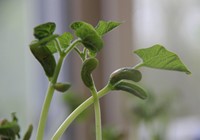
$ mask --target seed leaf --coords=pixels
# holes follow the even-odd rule
[[[99,21],[98,25],[95,27],[97,28],[95,28],[99,35],[103,36],[105,34],[115,28],[119,26],[121,23],[112,21]]]
[[[147,67],[160,69],[171,70],[185,72],[186,74],[190,74],[191,73],[181,61],[179,57],[174,53],[167,50],[162,46],[157,44],[149,48],[141,49],[134,51],[143,61],[143,63],[139,66],[145,66]]]
[[[130,67],[123,67],[125,68],[121,68],[113,72],[110,76],[110,82],[109,80],[110,84],[112,84],[113,85],[122,80],[130,80],[135,82],[139,82],[141,80],[142,76],[141,72]]]
[[[35,38],[39,39],[39,40],[49,36],[52,35],[55,30],[56,26],[55,23],[51,22],[47,22],[47,23],[42,24],[35,27],[34,30],[34,34]]]
[[[56,83],[55,85],[54,83],[54,88],[58,91],[62,92],[66,92],[70,87],[71,85],[68,83]]]
[[[80,37],[84,46],[91,51],[95,53],[99,52],[102,49],[103,45],[103,41],[100,35],[98,34],[93,26],[87,23],[83,22],[75,22],[71,24],[71,28],[76,31],[75,32],[76,36]]]
[[[83,64],[81,71],[81,77],[85,85],[90,88],[93,86],[93,80],[91,75],[92,71],[96,68],[98,64],[98,60],[95,58],[88,58],[90,59],[86,59]]]
[[[123,80],[119,81],[119,82],[115,84],[113,90],[120,90],[128,92],[142,99],[146,99],[147,97],[147,92],[140,86],[135,82],[128,80]]]

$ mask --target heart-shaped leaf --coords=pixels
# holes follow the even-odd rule
[[[47,23],[42,24],[35,27],[34,30],[34,34],[35,38],[39,39],[39,40],[49,36],[52,35],[55,30],[56,26],[55,23],[51,22],[47,22]]]
[[[91,51],[95,53],[99,52],[102,49],[103,45],[103,41],[100,35],[98,34],[93,26],[87,23],[83,22],[75,22],[71,24],[71,28],[76,31],[75,32],[76,36],[80,37],[84,46]]]
[[[155,45],[149,48],[141,49],[134,51],[143,61],[143,63],[139,66],[146,66],[146,67],[162,69],[169,70],[173,70],[177,71],[186,72],[188,74],[190,74],[191,73],[182,62],[178,56],[174,53],[167,50],[162,46],[160,45]]]
[[[98,66],[98,60],[95,58],[88,58],[90,59],[86,59],[83,64],[81,71],[81,77],[85,85],[90,88],[93,86],[93,80],[91,74],[94,69]]]
[[[113,72],[110,76],[110,82],[109,80],[110,84],[112,84],[113,85],[122,80],[130,80],[135,82],[139,82],[141,80],[142,76],[141,72],[130,67],[123,67],[125,68],[121,68]]]
[[[128,80],[122,80],[120,81],[114,85],[113,91],[114,90],[120,90],[125,91],[134,95],[142,99],[146,99],[147,97],[147,92],[144,90],[146,89],[144,89],[135,82]]]
[[[97,24],[96,30],[98,33],[98,34],[102,36],[113,29],[119,26],[121,23],[113,21],[99,21],[98,26]]]

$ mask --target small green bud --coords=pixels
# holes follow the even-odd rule
[[[54,88],[58,91],[62,92],[66,92],[70,87],[71,85],[68,83],[56,83],[55,85],[54,83]]]

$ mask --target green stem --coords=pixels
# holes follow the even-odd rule
[[[51,102],[53,95],[53,94],[55,90],[53,86],[56,82],[64,59],[75,46],[80,42],[82,41],[79,39],[77,39],[73,41],[63,54],[60,49],[60,57],[57,64],[54,74],[50,82],[49,83],[48,89],[46,95],[43,105],[40,118],[38,126],[37,134],[36,139],[39,140],[43,140],[44,132],[46,124],[48,113]],[[57,43],[59,50],[61,47],[60,45],[57,41],[58,45]]]
[[[101,119],[101,111],[100,107],[99,98],[95,87],[93,86],[91,89],[92,97],[93,95],[94,104],[95,118],[96,135],[96,140],[102,140],[102,134]]]
[[[65,54],[68,54],[73,48],[74,50],[74,48],[77,44],[81,42],[81,39],[77,38],[79,39],[74,40],[67,49],[66,48]]]
[[[90,98],[89,98],[76,108],[66,119],[60,126],[55,133],[52,138],[52,140],[59,140],[60,138],[69,126],[75,119],[75,118],[80,114],[92,104],[94,103],[94,99],[92,95]],[[97,95],[99,99],[108,93],[112,88],[111,89],[110,85],[105,86],[102,90],[101,89],[98,93],[97,91]]]
[[[143,62],[139,63],[133,67],[133,69],[137,69],[136,70],[143,66]]]
[[[43,137],[46,123],[49,109],[51,101],[53,96],[54,90],[55,90],[53,86],[56,82],[61,68],[63,61],[64,57],[60,57],[58,61],[58,64],[57,65],[52,79],[49,83],[48,89],[46,95],[43,105],[40,118],[37,132],[37,136],[36,139],[39,140],[43,140]]]

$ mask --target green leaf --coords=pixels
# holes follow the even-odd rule
[[[55,35],[51,35],[47,37],[40,40],[35,40],[31,42],[30,46],[36,46],[45,45],[50,42],[54,40],[54,39],[58,37],[58,35],[54,34]]]
[[[86,59],[83,64],[82,66],[81,73],[81,77],[85,85],[90,88],[93,86],[93,80],[91,74],[94,69],[98,66],[98,60],[95,58],[88,58],[90,59]]]
[[[125,91],[134,95],[142,99],[146,99],[147,97],[147,93],[145,89],[144,89],[139,85],[135,82],[128,80],[122,80],[120,81],[114,85],[113,91],[114,90],[120,90]]]
[[[113,72],[110,76],[110,82],[109,80],[110,84],[112,84],[113,85],[122,80],[130,80],[135,82],[139,82],[141,80],[142,76],[141,72],[130,67],[123,67],[125,68],[121,68]]]
[[[33,54],[35,57],[39,62],[42,66],[45,72],[48,77],[52,77],[54,73],[56,65],[56,62],[54,57],[50,50],[45,46],[38,46],[30,45],[30,49]]]
[[[75,22],[71,24],[71,28],[76,31],[75,32],[76,36],[80,37],[84,46],[91,51],[95,53],[99,52],[102,48],[103,46],[103,41],[100,35],[98,34],[93,26],[85,22]]]
[[[55,40],[51,41],[46,44],[46,46],[52,54],[56,53],[58,51],[55,45]]]
[[[102,36],[113,29],[119,26],[121,23],[112,21],[99,21],[98,26],[97,24],[96,30],[98,33],[98,34]]]
[[[58,39],[62,48],[65,49],[69,46],[73,38],[72,34],[68,32],[63,33],[60,37],[59,35]]]
[[[42,45],[47,47],[50,51],[51,53],[52,51],[52,54],[56,52],[57,52],[56,45],[55,47],[54,40],[59,36],[55,34],[53,35],[51,35],[47,37],[40,40],[35,40],[31,42],[30,46],[34,47],[32,48],[39,46],[41,46]]]
[[[174,53],[167,50],[162,46],[160,45],[155,45],[149,48],[141,49],[134,51],[143,61],[144,62],[140,65],[138,66],[145,66],[147,67],[160,69],[171,70],[185,72],[188,74],[190,74],[191,73],[181,61],[179,57]]]
[[[42,24],[35,27],[34,30],[34,34],[35,38],[39,39],[39,40],[49,36],[52,35],[55,30],[56,26],[55,23],[51,22],[47,22],[47,23]]]
[[[65,49],[70,45],[71,41],[73,38],[72,34],[67,32],[64,33],[56,38],[59,40],[60,46],[64,49]],[[52,40],[46,44],[47,48],[53,53],[56,53],[58,51],[56,45],[55,44],[55,40],[54,39]]]
[[[58,91],[62,92],[66,92],[70,87],[71,85],[68,83],[56,83],[55,85],[54,83],[54,88]]]
[[[33,130],[33,125],[29,125],[29,127],[27,131],[24,136],[23,140],[30,140],[31,135]]]

